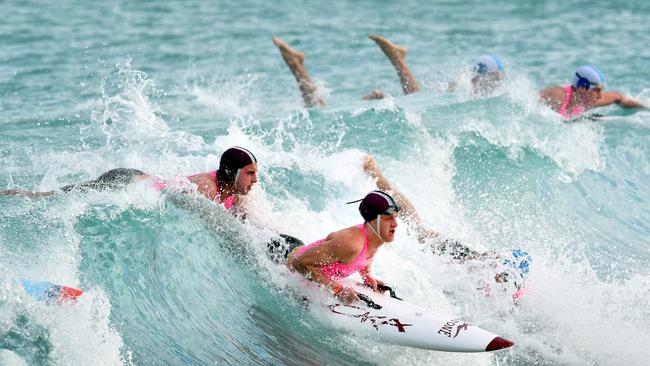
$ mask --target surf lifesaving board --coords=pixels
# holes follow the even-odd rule
[[[368,335],[386,343],[432,350],[454,352],[479,352],[494,351],[512,346],[514,343],[488,331],[453,317],[430,311],[413,304],[377,292],[355,281],[349,280],[341,280],[341,285],[352,288],[369,302],[360,301],[346,305],[332,296],[321,304],[325,307],[326,317],[318,317],[326,326],[355,333]]]
[[[34,282],[29,280],[23,279],[22,282],[23,287],[26,293],[33,297],[37,300],[49,304],[53,303],[60,304],[65,301],[74,301],[83,294],[83,291],[70,287],[55,284],[48,282]]]

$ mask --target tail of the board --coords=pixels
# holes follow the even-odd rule
[[[76,300],[76,298],[83,294],[83,291],[71,287],[63,286],[47,282],[34,282],[27,280],[22,280],[22,284],[25,292],[39,301],[49,304],[54,302],[58,304],[62,303],[63,301]]]

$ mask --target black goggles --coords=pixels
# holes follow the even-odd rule
[[[401,211],[401,207],[399,205],[395,204],[390,206],[383,212],[381,213],[384,215],[392,215],[393,213],[397,213]]]

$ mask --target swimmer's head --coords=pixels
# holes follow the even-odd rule
[[[490,54],[484,54],[477,59],[475,63],[473,71],[475,75],[486,75],[490,73],[504,73],[504,66],[501,60],[497,56]]]
[[[253,154],[248,150],[238,146],[233,146],[225,151],[221,156],[218,173],[218,177],[220,186],[228,185],[232,185],[239,194],[246,194],[251,189],[253,184],[257,182],[257,160]]]
[[[367,194],[361,201],[359,208],[360,213],[366,223],[371,223],[371,228],[382,240],[391,242],[394,238],[395,229],[397,226],[396,217],[401,208],[390,195],[382,191],[376,190]],[[347,202],[353,203],[358,201]]]
[[[574,74],[572,82],[572,86],[577,92],[577,96],[581,104],[589,106],[594,104],[601,96],[601,92],[605,89],[606,85],[605,79],[601,72],[596,67],[589,65],[585,65],[578,68]]]
[[[484,54],[477,59],[473,67],[473,75],[472,80],[473,93],[477,94],[480,96],[486,96],[493,92],[499,85],[505,74],[504,66],[499,57],[491,54]]]

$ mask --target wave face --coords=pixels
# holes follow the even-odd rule
[[[648,92],[636,71],[648,69],[648,49],[637,40],[647,35],[648,4],[640,1],[623,4],[573,2],[528,4],[470,2],[442,4],[353,2],[289,7],[263,2],[208,4],[196,1],[137,4],[117,2],[84,6],[65,1],[56,5],[3,4],[11,18],[0,26],[6,45],[0,79],[0,187],[43,191],[94,178],[110,168],[128,167],[170,177],[216,169],[221,152],[233,144],[248,147],[259,158],[260,179],[245,203],[249,213],[244,224],[217,206],[197,197],[153,190],[142,182],[114,192],[74,192],[38,199],[0,195],[0,364],[77,365],[219,364],[338,365],[446,364],[513,365],[647,365],[648,361],[650,232],[650,113],[609,107],[601,119],[567,124],[537,103],[537,90],[552,83],[565,83],[574,68],[588,62],[601,66],[611,87],[647,101]],[[374,260],[373,271],[412,303],[464,319],[515,341],[516,347],[492,354],[450,354],[386,345],[323,327],[290,289],[294,279],[266,257],[266,242],[280,231],[310,242],[361,221],[355,207],[345,204],[376,188],[360,167],[366,153],[374,156],[385,175],[415,204],[425,224],[478,250],[524,249],[534,257],[525,295],[517,307],[497,286],[490,297],[475,288],[491,283],[492,269],[432,255],[400,224],[395,242],[383,248]],[[276,34],[307,54],[307,66],[328,99],[327,108],[304,109],[294,81],[269,37]],[[466,79],[473,58],[489,50],[506,60],[507,79],[497,94],[487,99],[472,99]],[[393,69],[367,35],[376,31],[409,47],[408,61],[423,87],[423,93],[403,97]],[[83,289],[86,293],[75,303],[47,306],[25,295],[19,280],[49,281]],[[385,100],[366,102],[359,97],[377,86],[387,93]],[[457,93],[439,92],[441,81],[460,80]]]

